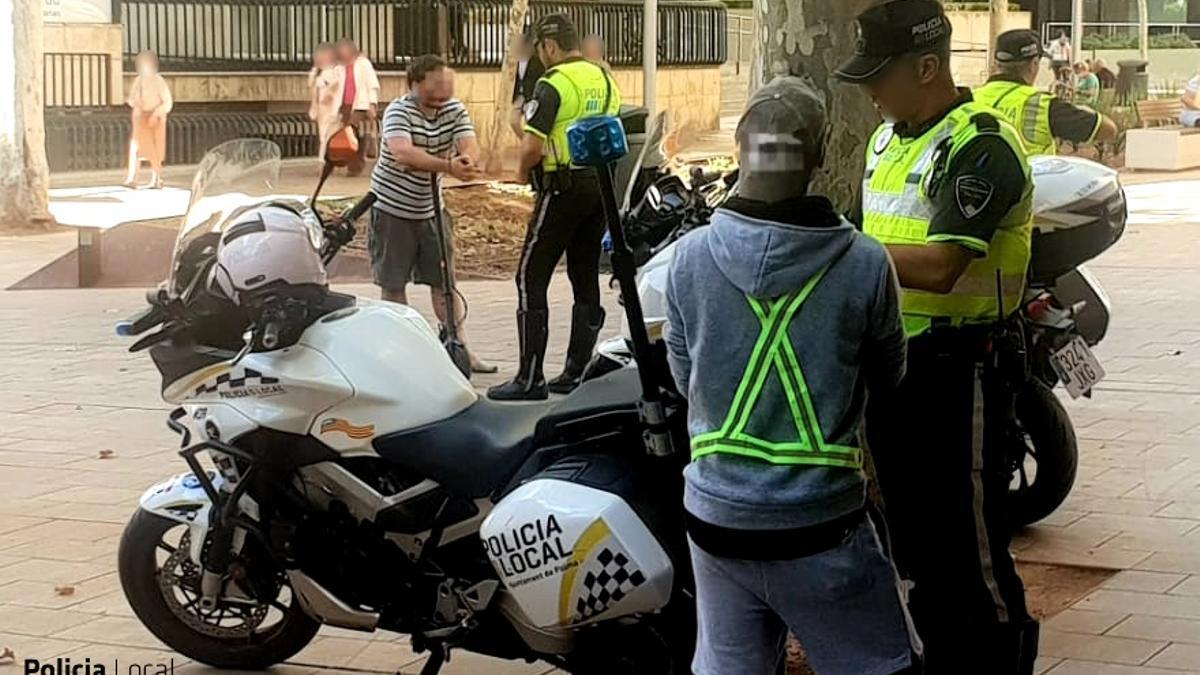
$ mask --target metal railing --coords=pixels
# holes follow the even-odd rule
[[[300,113],[242,113],[176,112],[168,116],[166,164],[193,164],[198,162],[209,149],[225,141],[240,138],[261,138],[273,141],[280,145],[284,157],[305,157],[315,155],[317,150],[316,129],[307,115]],[[45,117],[46,149],[51,171],[73,171],[118,168],[126,165],[131,119],[127,110],[94,111],[48,112]]]
[[[755,26],[756,21],[753,15],[728,14],[727,41],[730,45],[729,50],[729,59],[734,65],[735,74],[740,74],[744,63],[748,66],[755,48],[753,42],[756,38]]]
[[[415,55],[441,53],[455,66],[467,68],[499,67],[507,47],[507,25],[510,2],[499,0],[113,0],[119,4],[126,69],[140,50],[155,51],[165,71],[194,71],[308,70],[313,49],[320,43],[350,36],[380,70],[403,70]],[[659,56],[661,65],[723,64],[727,50],[725,5],[713,0],[663,0],[659,5]],[[605,40],[610,64],[631,65],[641,61],[641,0],[531,0],[529,22],[555,10],[571,14],[582,34],[596,34]]]
[[[1136,38],[1138,34],[1139,26],[1138,22],[1083,22],[1082,29],[1084,35],[1122,36]],[[1151,37],[1159,35],[1185,35],[1194,43],[1200,45],[1200,23],[1156,22],[1150,22],[1147,27]],[[1061,31],[1070,35],[1072,27],[1070,22],[1048,22],[1042,25],[1041,32],[1043,42],[1047,43],[1058,36]],[[1080,41],[1072,37],[1072,44],[1075,48],[1080,46]]]
[[[43,79],[44,107],[51,108],[103,107],[113,105],[110,55],[100,53],[64,53],[46,52],[43,61]]]

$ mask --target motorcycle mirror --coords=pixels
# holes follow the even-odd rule
[[[236,366],[250,351],[254,342],[257,325],[252,330],[247,331],[247,335],[244,336],[244,345],[232,360],[231,362],[231,366]]]
[[[326,145],[324,158],[326,164],[331,164],[335,167],[344,167],[349,165],[357,159],[359,150],[359,141],[353,127],[344,127],[330,137]]]
[[[309,206],[314,208],[318,197],[326,181],[336,168],[348,166],[358,158],[359,140],[353,128],[348,126],[342,128],[331,136],[326,143],[324,151],[324,163],[319,181],[309,201]]]

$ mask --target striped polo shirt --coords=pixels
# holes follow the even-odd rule
[[[461,101],[452,98],[431,116],[422,110],[414,94],[410,93],[391,101],[382,117],[381,146],[378,160],[372,174],[371,189],[378,197],[375,207],[395,217],[416,220],[430,218],[434,216],[430,177],[427,172],[411,170],[397,163],[388,147],[388,139],[409,138],[415,147],[438,157],[452,157],[456,141],[475,136],[475,131],[466,107]]]

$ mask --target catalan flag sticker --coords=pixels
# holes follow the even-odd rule
[[[320,432],[322,435],[333,432],[337,432],[345,434],[348,438],[359,440],[367,439],[373,437],[375,433],[375,426],[372,424],[357,426],[342,418],[330,418],[322,421],[320,427]]]

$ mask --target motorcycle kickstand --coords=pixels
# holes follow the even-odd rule
[[[437,675],[440,671],[447,660],[449,648],[443,644],[439,644],[430,648],[430,655],[420,671],[419,675]],[[396,675],[402,675],[400,672]]]

